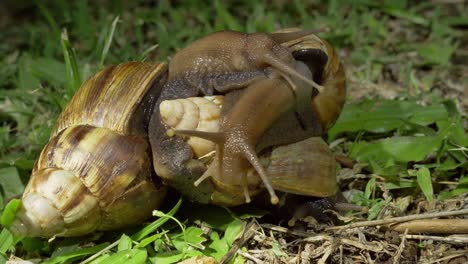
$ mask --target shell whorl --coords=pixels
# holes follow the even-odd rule
[[[266,164],[266,170],[273,187],[277,190],[300,195],[322,197],[334,196],[338,189],[336,178],[336,163],[332,152],[322,138],[318,137],[312,137],[302,141],[274,148],[270,154],[262,157],[262,161]],[[249,174],[256,172],[252,169],[249,169]]]
[[[295,40],[283,43],[282,45],[289,48],[293,54],[297,59],[302,60],[310,67],[312,72],[315,72],[314,79],[324,87],[324,91],[318,94],[312,99],[311,106],[317,114],[318,120],[326,132],[335,122],[341,113],[346,97],[346,78],[344,68],[339,56],[331,45],[326,41],[313,34],[310,34]],[[302,31],[299,28],[286,28],[277,32],[289,32]]]
[[[136,136],[125,136],[108,129],[81,125],[69,127],[51,140],[42,152],[36,164],[30,181],[23,195],[23,204],[17,216],[17,220],[11,227],[13,232],[21,235],[50,237],[54,235],[61,236],[74,236],[88,233],[95,230],[105,230],[114,229],[137,223],[145,219],[162,201],[164,190],[158,190],[153,184],[151,177],[151,169],[149,159],[147,155],[148,145],[144,139]]]
[[[323,197],[327,197],[335,195],[338,189],[336,178],[336,163],[333,155],[325,142],[319,137],[313,137],[291,144],[274,147],[271,152],[267,152],[260,156],[260,160],[266,171],[269,179],[275,190],[307,196]],[[245,203],[243,195],[235,195],[231,193],[227,193],[223,190],[231,186],[225,185],[221,182],[216,182],[217,188],[212,196],[213,203],[226,206],[235,206]],[[246,171],[249,178],[259,178],[255,169],[251,167]],[[259,193],[260,189],[252,190],[253,194]],[[243,190],[237,189],[238,194]]]
[[[48,237],[56,235],[65,235],[86,233],[96,229],[99,224],[100,211],[98,205],[98,199],[89,193],[78,177],[69,171],[56,168],[47,168],[34,173],[32,178],[22,198],[22,206],[17,214],[17,219],[10,228],[12,232],[21,236],[43,236]],[[82,223],[76,223],[80,218],[87,219]],[[80,197],[79,201],[73,198]]]
[[[162,101],[159,107],[161,118],[165,124],[172,128],[179,130],[192,130],[210,132],[218,132],[220,128],[219,123],[224,96],[206,96],[204,97],[191,97],[182,99],[168,100]],[[202,157],[210,152],[215,150],[215,143],[207,140],[196,137],[189,137],[187,142],[191,147],[195,157],[196,158]]]

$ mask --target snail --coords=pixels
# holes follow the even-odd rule
[[[62,236],[77,236],[97,230],[109,230],[135,224],[142,221],[149,216],[154,208],[160,206],[166,189],[153,174],[146,129],[148,121],[146,117],[151,110],[153,98],[158,94],[158,85],[166,80],[163,73],[167,67],[163,64],[153,64],[132,62],[109,67],[101,71],[83,84],[61,114],[49,140],[36,161],[28,184],[22,196],[22,204],[10,229],[15,234],[22,236],[39,236],[43,237]]]
[[[255,149],[258,139],[273,122],[294,106],[292,101],[277,101],[289,95],[274,96],[267,96],[278,91],[286,91],[279,86],[287,87],[284,80],[291,86],[295,87],[301,100],[308,102],[312,88],[310,79],[305,76],[311,73],[303,63],[294,60],[290,50],[273,40],[278,38],[284,43],[291,41],[297,41],[306,32],[298,31],[268,34],[262,33],[245,34],[229,31],[215,33],[196,41],[176,54],[169,64],[169,81],[176,78],[178,87],[188,86],[186,90],[193,89],[195,93],[199,90],[206,94],[212,94],[213,90],[225,92],[230,89],[247,86],[245,93],[224,121],[222,132],[214,133],[208,133],[199,131],[177,130],[175,134],[196,136],[216,142],[218,146],[216,162],[205,172],[201,178],[195,180],[195,185],[199,185],[206,178],[214,175],[217,185],[223,185],[223,189],[228,190],[232,193],[237,193],[242,189],[246,202],[250,201],[249,184],[245,172],[248,166],[247,161],[255,167],[263,183],[270,194],[272,204],[278,203],[278,199],[266,175],[265,171],[260,164]],[[300,115],[310,120],[317,119],[309,107],[299,107],[299,112],[307,112]],[[190,154],[188,150],[185,155],[180,151],[176,153],[170,154],[171,158],[161,162],[166,164],[175,159],[182,156],[184,161]],[[270,74],[263,72],[271,69],[269,65],[274,66],[273,70],[283,77],[287,74],[293,74],[285,78],[271,77],[272,81],[265,80]],[[164,139],[163,131],[159,132],[159,136],[150,137],[154,150]],[[291,137],[278,141],[278,135],[289,135],[287,134],[270,133],[274,137],[271,141],[290,143]],[[318,124],[310,124],[308,136],[322,134],[316,131]],[[337,105],[342,104],[344,99],[343,87],[339,87],[341,94],[332,100],[339,101]],[[258,92],[262,87],[258,82],[268,82],[264,87],[271,87],[263,90],[263,94]],[[193,173],[187,172],[170,172],[174,174],[190,175]],[[336,93],[332,83],[328,80],[327,84],[333,89],[330,93]],[[261,110],[260,106],[264,107],[262,116],[254,113]],[[293,125],[290,120],[295,119],[290,117],[287,127]],[[290,65],[294,65],[302,70],[293,69]],[[268,139],[261,144],[268,146]],[[269,107],[273,107],[276,111],[269,111]],[[250,119],[250,125],[243,124]],[[247,92],[255,88],[257,92]],[[330,78],[331,72],[324,78]],[[171,147],[167,144],[166,152]],[[337,83],[344,82],[341,78]],[[155,164],[159,163],[156,157]],[[156,128],[149,131],[157,131]],[[199,89],[203,87],[208,90]],[[296,105],[302,104],[298,101]],[[293,81],[294,77],[298,79]]]
[[[22,197],[22,204],[10,229],[15,235],[44,237],[61,236],[78,236],[98,230],[112,230],[139,223],[151,215],[151,211],[160,207],[168,185],[190,199],[199,202],[231,206],[245,203],[247,196],[242,185],[232,185],[222,177],[212,177],[201,182],[194,188],[194,182],[208,170],[215,168],[218,153],[210,154],[218,148],[214,143],[198,152],[197,133],[219,133],[227,129],[252,129],[255,124],[247,123],[251,127],[238,126],[245,114],[242,109],[250,97],[250,107],[262,96],[278,105],[285,99],[288,105],[281,113],[276,113],[256,132],[252,148],[273,189],[286,192],[324,197],[333,195],[336,191],[335,166],[334,159],[326,144],[319,136],[335,121],[341,110],[345,94],[344,70],[330,45],[314,35],[297,30],[301,33],[274,36],[298,36],[294,39],[288,38],[280,43],[296,61],[293,68],[305,72],[309,71],[313,80],[324,88],[322,92],[311,94],[308,108],[295,109],[302,95],[294,92],[312,84],[302,76],[278,71],[269,66],[251,66],[245,74],[254,78],[242,83],[231,82],[229,90],[213,92],[216,98],[207,99],[202,87],[188,83],[188,78],[171,77],[171,70],[176,64],[129,62],[105,68],[84,83],[61,114],[49,140],[35,163],[30,180]],[[179,130],[171,118],[172,111],[163,110],[175,100],[188,100],[195,104],[183,109],[182,117],[212,119],[208,129],[198,121]],[[264,190],[257,168],[240,164],[240,180],[247,178],[249,182],[248,191],[249,198]],[[219,84],[240,73],[230,70],[226,73],[206,78],[203,81]],[[282,93],[286,96],[278,98],[268,93],[274,91]],[[193,132],[194,137],[183,136],[184,128]],[[317,188],[313,181],[327,182]],[[251,115],[264,115],[264,112],[250,112]],[[171,129],[175,129],[176,135],[167,135]],[[298,113],[304,119],[302,124],[297,117]],[[235,160],[230,166],[238,166]],[[208,74],[217,72],[208,69]],[[195,116],[192,111],[200,111]]]

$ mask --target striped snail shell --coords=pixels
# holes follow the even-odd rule
[[[346,97],[346,79],[344,67],[338,55],[332,46],[325,40],[313,34],[308,35],[295,40],[282,43],[282,45],[289,48],[296,59],[306,63],[314,74],[314,80],[318,83],[324,86],[323,92],[315,95],[311,103],[312,107],[317,114],[316,116],[324,131],[327,131],[335,122],[341,113]],[[278,33],[285,32],[292,32],[302,30],[298,28],[287,28],[277,31]],[[310,50],[315,50],[315,54],[311,56]]]
[[[157,96],[159,84],[165,81],[166,66],[162,64],[154,64],[130,62],[106,68],[85,82],[69,103],[59,118],[48,144],[44,148],[35,164],[31,177],[22,197],[22,205],[17,213],[17,217],[10,228],[16,235],[49,237],[56,236],[76,236],[86,234],[96,230],[111,230],[138,223],[150,216],[152,210],[158,207],[165,194],[165,187],[158,185],[157,178],[153,177],[149,146],[145,130],[145,123],[151,110],[150,98]]]

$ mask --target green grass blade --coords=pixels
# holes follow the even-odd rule
[[[55,264],[62,263],[66,261],[71,261],[89,255],[94,254],[100,251],[105,248],[110,244],[106,242],[89,248],[82,248],[75,250],[71,252],[67,252],[61,255],[56,256],[42,263],[45,264]]]
[[[100,61],[100,67],[101,69],[104,65],[105,59],[106,58],[110,48],[112,42],[116,27],[120,17],[118,15],[113,21],[111,27],[107,36],[105,40],[105,44],[102,51]]]
[[[67,84],[66,86],[67,90],[67,94],[70,98],[74,93],[81,85],[81,79],[77,61],[75,52],[70,43],[66,29],[64,29],[61,36],[61,41],[62,49],[66,66],[67,80]]]
[[[128,249],[119,252],[103,260],[100,264],[135,264],[146,263],[147,255],[147,251],[140,249]]]
[[[145,247],[156,240],[161,238],[163,236],[168,233],[168,230],[166,230],[162,232],[143,239],[141,241],[135,248],[143,248]]]
[[[52,15],[49,11],[49,10],[44,7],[39,1],[36,1],[36,5],[37,5],[39,10],[45,18],[47,22],[52,29],[53,33],[55,37],[58,37],[60,33],[60,30],[58,24]]]
[[[141,240],[161,226],[171,218],[167,217],[161,217],[138,232],[131,236],[132,239],[136,241],[140,241]],[[168,216],[172,216],[177,212],[179,208],[182,203],[182,197],[177,203],[166,215]]]

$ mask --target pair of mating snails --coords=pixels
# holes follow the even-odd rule
[[[334,195],[337,189],[334,158],[325,142],[319,136],[334,123],[341,111],[345,97],[345,79],[343,67],[337,55],[329,44],[312,33],[294,28],[272,33],[257,33],[247,34],[231,31],[213,33],[192,43],[177,53],[168,64],[162,63],[129,62],[105,68],[84,83],[59,117],[49,141],[42,151],[34,166],[31,178],[22,197],[22,204],[10,229],[17,235],[49,237],[56,236],[78,236],[97,230],[111,230],[138,223],[150,216],[152,211],[162,203],[168,185],[191,200],[228,206],[238,205],[250,201],[251,197],[267,189],[273,204],[279,202],[275,190],[309,196],[325,197]]]

